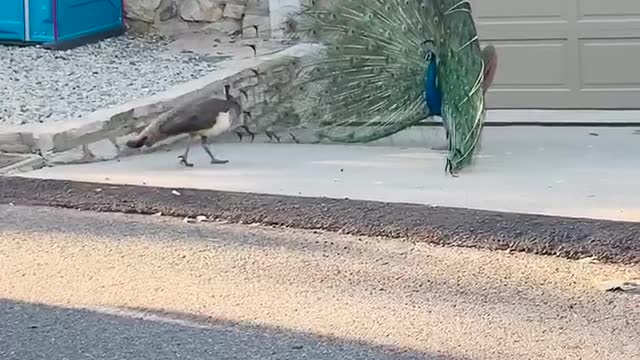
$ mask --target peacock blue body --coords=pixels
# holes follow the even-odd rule
[[[437,76],[437,63],[435,54],[431,51],[427,59],[429,62],[425,77],[425,100],[428,116],[442,116],[442,93],[438,87]]]

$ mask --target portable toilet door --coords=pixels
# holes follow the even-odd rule
[[[111,36],[116,36],[124,32],[123,11],[123,4],[124,0],[53,0],[55,5],[54,42],[53,47],[67,47],[63,44],[69,43],[71,46],[93,40],[96,40]]]
[[[24,0],[0,0],[0,41],[17,42],[25,41],[25,15]]]
[[[124,32],[123,9],[123,0],[0,0],[0,42],[21,42],[41,44],[47,48],[69,48],[108,37],[120,35]]]

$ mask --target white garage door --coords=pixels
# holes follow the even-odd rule
[[[499,67],[494,86],[487,99],[489,108],[547,108],[640,109],[640,0],[471,0],[481,40],[493,43],[499,52]]]

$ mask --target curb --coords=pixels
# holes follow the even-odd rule
[[[303,197],[190,189],[177,189],[126,185],[113,185],[61,180],[48,180],[17,177],[0,177],[0,203],[29,206],[49,206],[91,211],[142,214],[161,214],[178,217],[195,217],[203,215],[212,220],[249,224],[254,223],[312,230],[325,230],[354,235],[394,238],[440,245],[521,252],[577,259],[592,257],[601,261],[634,264],[640,264],[640,224],[631,222],[585,219],[432,206],[426,205],[340,199]]]

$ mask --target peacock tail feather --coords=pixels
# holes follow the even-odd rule
[[[426,82],[426,72],[430,65],[436,66],[438,90],[442,93],[442,116],[449,142],[447,169],[451,174],[470,164],[481,134],[484,117],[483,72],[484,67],[469,0],[333,0],[328,7],[315,0],[311,0],[295,17],[295,26],[288,27],[292,37],[314,40],[324,45],[319,55],[304,62],[294,85],[288,88],[288,97],[294,100],[303,126],[316,129],[319,138],[336,142],[359,143],[377,140],[408,128],[433,115],[425,90],[433,89]]]

